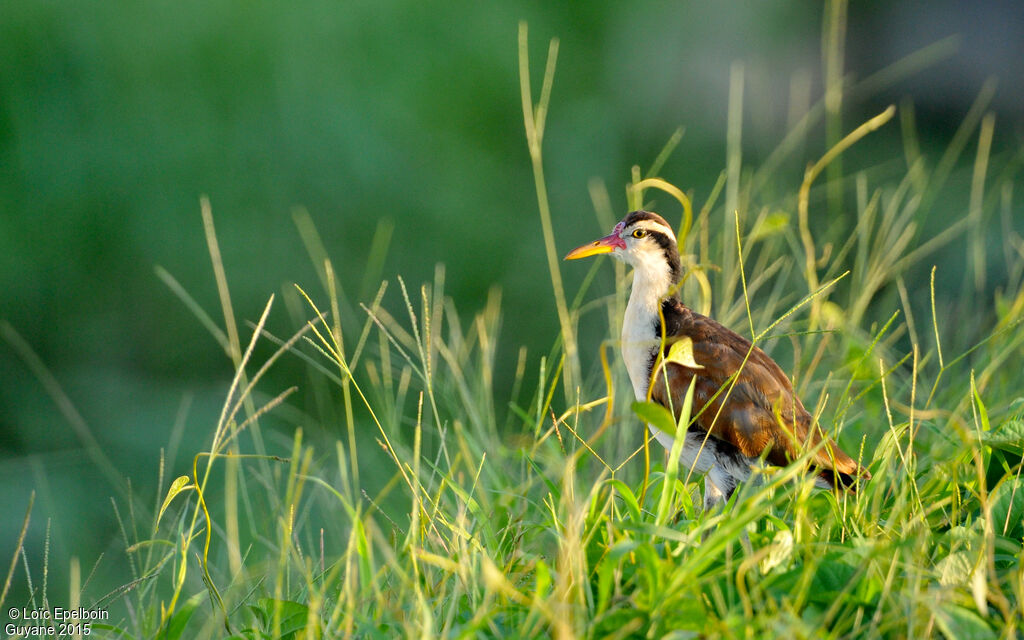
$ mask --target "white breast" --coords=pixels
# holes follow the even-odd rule
[[[654,322],[649,313],[645,313],[633,304],[632,295],[624,316],[621,340],[621,349],[624,362],[637,400],[642,401],[646,399],[649,382],[651,357],[658,347],[658,342],[654,326]]]
[[[631,294],[624,314],[621,341],[621,348],[624,362],[631,381],[636,399],[645,401],[649,383],[651,359],[661,341],[656,329],[662,293],[668,289],[668,274],[659,272],[655,266],[641,263],[635,268]]]

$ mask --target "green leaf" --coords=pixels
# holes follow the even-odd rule
[[[676,423],[672,415],[666,408],[659,404],[652,402],[642,402],[636,401],[631,406],[633,411],[641,420],[660,431],[674,437],[676,429]]]
[[[299,637],[300,632],[305,632],[310,616],[310,610],[305,604],[284,600],[277,600],[270,598],[262,598],[257,601],[257,605],[249,605],[250,610],[256,615],[265,631],[271,632],[276,612],[280,622],[278,640],[294,640]],[[318,637],[318,633],[313,634]]]
[[[1013,453],[1017,455],[1024,455],[1024,420],[1018,419],[1013,419],[999,425],[990,431],[981,434],[981,439],[983,443],[994,448]]]
[[[620,480],[612,479],[607,482],[619,495],[622,499],[629,513],[630,517],[633,522],[640,522],[642,519],[640,506],[636,496],[630,488]]]
[[[980,396],[976,387],[973,372],[972,372],[970,380],[971,388],[978,412],[981,423],[981,428],[984,433],[990,431],[990,424],[987,409]]]
[[[758,221],[751,232],[747,243],[751,243],[762,238],[777,234],[785,230],[789,224],[789,215],[785,212],[781,211],[777,211]]]
[[[528,454],[525,457],[527,461],[547,486],[552,496],[557,500],[561,498],[561,493],[559,489],[547,476],[536,462]]]
[[[255,616],[260,627],[266,629],[269,623],[270,613],[263,608],[263,600],[254,605],[248,605],[248,607]]]
[[[675,481],[679,472],[679,461],[685,441],[685,435],[692,407],[696,378],[691,378],[690,383],[683,404],[679,420],[675,427],[673,434],[673,441],[666,471],[665,479],[659,499],[655,522],[661,526],[668,522],[670,506],[675,496]]]
[[[775,568],[787,562],[792,555],[794,544],[794,539],[791,531],[787,528],[776,532],[770,547],[768,555],[761,560],[760,565],[761,574],[767,574]]]
[[[161,639],[172,640],[176,640],[182,637],[183,632],[194,612],[205,596],[206,592],[202,591],[189,598],[170,618],[164,631],[160,636]]]
[[[636,550],[641,544],[639,541],[631,539],[626,539],[616,542],[607,552],[606,559],[616,565],[622,558]]]
[[[818,566],[813,581],[813,586],[810,601],[831,604],[834,600],[835,595],[847,588],[848,584],[852,581],[857,573],[857,568],[848,564],[835,554],[828,554]]]
[[[974,569],[973,558],[967,551],[955,551],[939,561],[935,566],[936,572],[938,573],[940,583],[944,585],[965,586],[969,584]]]
[[[946,638],[955,638],[959,640],[994,640],[998,636],[984,619],[972,610],[948,602],[946,603],[936,603],[934,610],[937,625]]]
[[[535,584],[536,582],[535,594],[536,600],[539,602],[547,598],[549,589],[552,583],[550,570],[547,565],[542,559],[538,559],[535,567],[536,575]]]
[[[173,481],[159,511],[157,519],[158,526],[162,516],[169,505],[178,494],[195,487],[189,484],[190,478],[187,476],[181,476]]]
[[[991,507],[993,522],[993,527],[996,533],[1015,540],[1019,543],[1024,537],[1024,479],[1016,478],[1007,478],[996,487],[991,496]]]
[[[596,606],[596,612],[599,616],[609,607],[614,579],[614,575],[617,563],[610,558],[606,557],[598,563],[597,570],[598,584]]]

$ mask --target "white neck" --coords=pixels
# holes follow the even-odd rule
[[[636,262],[631,292],[624,316],[621,339],[622,354],[637,400],[645,400],[649,383],[651,355],[658,347],[660,339],[656,329],[662,298],[668,291],[672,283],[669,271],[661,256],[640,256]]]

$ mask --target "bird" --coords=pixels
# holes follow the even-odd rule
[[[642,209],[627,214],[608,235],[572,250],[564,259],[569,260],[606,254],[633,267],[632,287],[622,323],[621,354],[637,401],[648,399],[674,411],[678,422],[689,386],[694,386],[691,416],[696,416],[687,430],[679,461],[684,467],[705,476],[704,505],[705,512],[726,501],[763,461],[776,466],[787,466],[808,449],[816,488],[856,492],[857,484],[870,478],[870,474],[828,437],[804,407],[783,369],[756,345],[720,323],[683,305],[679,291],[683,270],[675,233],[662,216]],[[654,438],[671,452],[674,439],[673,435],[650,426]]]

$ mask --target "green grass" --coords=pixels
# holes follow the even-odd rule
[[[306,216],[295,220],[321,277],[281,296],[299,331],[282,339],[267,330],[266,319],[282,303],[272,297],[257,323],[238,325],[207,202],[202,212],[224,314],[223,329],[165,272],[161,274],[232,358],[237,372],[218,420],[187,476],[166,478],[160,461],[160,495],[115,499],[128,569],[120,589],[106,595],[90,590],[91,567],[29,567],[18,541],[0,605],[15,574],[27,582],[31,607],[62,600],[46,590],[48,573],[67,571],[72,577],[69,603],[109,608],[112,619],[94,625],[92,636],[137,638],[502,637],[889,637],[1012,638],[1019,635],[1024,604],[1024,480],[1024,405],[1019,362],[1024,349],[1024,241],[1008,227],[993,252],[980,231],[1014,211],[1012,181],[1021,156],[989,158],[993,123],[978,108],[945,154],[936,159],[919,154],[909,104],[831,139],[830,151],[811,161],[803,183],[788,184],[772,169],[741,166],[738,124],[731,118],[730,159],[714,191],[700,199],[656,177],[678,134],[648,172],[635,169],[623,204],[652,206],[680,224],[688,270],[683,300],[753,338],[783,363],[814,416],[875,476],[854,496],[815,492],[798,465],[766,470],[719,511],[701,514],[698,480],[644,444],[643,405],[634,409],[616,344],[630,276],[621,265],[595,261],[577,292],[563,282],[544,185],[541,145],[557,47],[552,44],[539,105],[532,104],[525,29],[521,34],[524,112],[554,295],[538,295],[537,305],[556,307],[562,329],[543,358],[520,349],[510,384],[496,388],[499,329],[525,311],[502,309],[497,290],[475,310],[446,296],[443,266],[428,285],[386,282],[368,300],[351,298]],[[901,126],[907,145],[902,169],[844,166],[852,175],[830,170],[840,153],[879,126]],[[964,215],[930,236],[921,231],[928,204],[957,188],[946,183],[973,136],[979,138]],[[304,363],[306,403],[291,403],[292,389],[263,390],[263,374],[282,357]],[[987,261],[1002,255],[1008,284],[991,299],[981,298]],[[595,228],[609,228],[622,207],[595,183]],[[966,251],[969,274],[948,274],[930,261],[940,251]],[[598,345],[577,340],[581,322],[607,327],[608,340]],[[831,112],[814,108],[793,135],[804,136]],[[262,423],[277,413],[298,426],[286,436]],[[935,281],[963,280],[954,297],[937,298]],[[800,144],[788,136],[778,151],[784,157]],[[742,91],[733,95],[729,113],[742,113]]]

